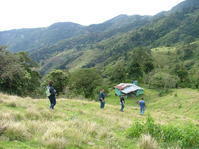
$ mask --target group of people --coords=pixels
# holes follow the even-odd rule
[[[105,105],[105,96],[104,89],[101,89],[99,94],[100,108],[103,109],[104,109]],[[142,99],[137,102],[139,104],[140,108],[140,114],[144,114],[144,113],[146,106],[144,99],[145,98],[140,98]],[[120,111],[123,112],[124,112],[125,100],[125,95],[123,94],[119,96],[120,98],[120,104],[121,106]]]
[[[50,109],[52,109],[53,110],[56,104],[56,91],[54,87],[53,88],[53,83],[54,82],[50,81],[48,87],[47,85],[46,95],[48,96],[50,103]],[[99,94],[100,108],[103,109],[105,108],[105,96],[104,89],[101,89]],[[137,102],[139,104],[140,108],[140,114],[144,114],[145,108],[146,107],[144,99],[143,98]],[[120,98],[120,104],[121,106],[120,111],[123,112],[124,112],[125,102],[125,95],[121,95]]]

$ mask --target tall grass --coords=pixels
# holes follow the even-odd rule
[[[152,117],[148,116],[146,122],[136,122],[128,129],[127,133],[129,137],[134,138],[138,138],[142,135],[145,134],[149,134],[161,143],[168,143],[172,145],[173,144],[180,146],[182,148],[199,148],[199,127],[193,124],[181,125],[171,125],[173,124],[162,125],[155,123]]]
[[[9,138],[10,141],[18,140],[19,141],[24,141],[30,139],[30,135],[27,130],[26,126],[20,123],[16,123],[10,122],[8,123],[7,123],[5,127],[6,127],[4,134],[5,136]]]

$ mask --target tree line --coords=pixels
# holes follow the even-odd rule
[[[81,68],[73,71],[63,70],[53,70],[43,76],[41,76],[37,70],[38,66],[35,62],[31,60],[26,52],[13,53],[7,52],[6,47],[0,46],[0,91],[10,94],[14,94],[22,96],[35,96],[39,97],[44,96],[45,88],[49,81],[53,81],[58,94],[61,95],[66,95],[71,97],[80,96],[80,95],[86,98],[95,99],[98,92],[101,88],[103,88],[108,91],[108,89],[113,87],[115,84],[123,82],[132,82],[132,80],[137,80],[142,83],[148,85],[149,88],[162,89],[177,88],[182,87],[199,88],[199,72],[197,68],[199,64],[197,60],[199,57],[199,48],[198,44],[187,44],[178,46],[173,53],[168,52],[164,52],[164,56],[168,57],[170,63],[162,64],[156,61],[158,55],[154,56],[153,52],[150,48],[144,47],[135,48],[129,52],[122,55],[115,61],[107,65],[89,68]]]

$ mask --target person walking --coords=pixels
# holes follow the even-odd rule
[[[145,111],[146,104],[145,103],[144,98],[141,98],[140,102],[139,100],[138,103],[140,107],[140,114],[142,114],[143,115]]]
[[[105,96],[104,89],[101,89],[99,94],[100,108],[103,109],[104,109],[105,105]]]
[[[124,103],[125,105],[124,95],[121,95],[120,98],[120,103],[121,107],[120,111],[123,112],[124,112]]]
[[[56,104],[56,91],[53,86],[53,82],[51,81],[50,80],[48,87],[47,85],[47,89],[46,93],[49,99],[50,103],[50,109],[54,109],[54,107]]]

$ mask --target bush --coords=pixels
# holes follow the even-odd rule
[[[141,136],[142,134],[143,132],[144,134],[144,124],[143,124],[139,122],[135,122],[129,130],[129,131],[128,135],[133,138],[137,138]]]
[[[143,134],[148,134],[155,138],[157,140],[164,143],[176,144],[183,148],[199,148],[199,141],[198,143],[199,137],[199,127],[193,124],[191,124],[184,126],[177,126],[169,124],[170,125],[164,125],[156,124],[152,118],[152,117],[149,116],[146,121],[145,123],[137,122],[134,123],[131,128],[129,128],[127,132],[128,136],[134,138],[138,138]]]
[[[169,74],[170,73],[160,72],[156,72],[154,73],[154,72],[150,74],[152,75],[149,75],[149,77],[148,82],[150,87],[161,88],[165,88],[163,89],[170,88],[175,88],[178,82],[179,78],[177,76]]]

